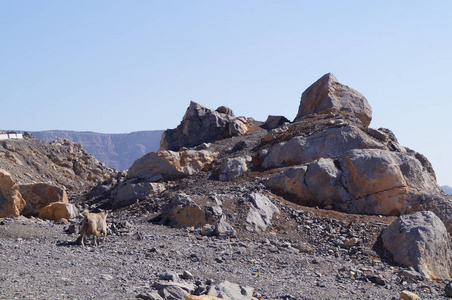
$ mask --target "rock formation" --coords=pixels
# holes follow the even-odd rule
[[[361,121],[363,126],[368,127],[372,118],[372,110],[365,97],[355,90],[339,83],[334,75],[330,73],[323,76],[303,92],[300,105],[299,110],[294,122],[299,121],[306,115],[317,113],[340,112],[346,112],[353,115]]]
[[[424,211],[398,217],[382,234],[382,238],[384,245],[393,256],[395,262],[407,266],[411,266],[416,270],[429,279],[450,280],[452,273],[452,253],[450,243],[450,237],[444,225],[441,221],[433,212]]]
[[[67,220],[72,219],[78,217],[79,212],[78,210],[73,204],[61,202],[53,202],[48,205],[44,207],[43,207],[39,213],[39,218],[43,218],[51,220],[58,221],[62,219],[66,219]]]
[[[211,109],[192,101],[185,114],[179,126],[175,129],[168,129],[163,133],[160,145],[160,150],[170,150],[177,151],[182,147],[192,147],[205,142],[210,142],[232,136],[241,135],[247,131],[248,127],[246,118],[236,118],[231,110],[225,107],[221,107],[216,110]]]
[[[59,202],[68,203],[68,197],[66,191],[62,188],[44,183],[37,183],[39,184],[20,185],[19,190],[26,202],[25,207],[21,214],[27,217],[33,216],[37,217],[42,208],[48,205],[53,202]]]
[[[19,187],[14,181],[11,176],[6,170],[0,169],[0,217],[11,217],[9,216],[17,217],[21,213],[25,206],[25,201],[19,191]]]

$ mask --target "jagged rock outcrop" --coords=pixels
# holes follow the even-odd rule
[[[251,161],[251,157],[238,157],[234,158],[228,158],[219,166],[218,170],[218,174],[219,180],[223,181],[227,181],[232,180],[241,176],[248,171],[248,165]]]
[[[170,151],[166,151],[152,152],[135,161],[133,165],[129,169],[127,175],[129,179],[134,178],[145,179],[148,181],[164,181],[177,179],[191,175],[202,170],[211,164],[218,155],[219,154],[206,150],[187,150],[178,152]]]
[[[19,187],[18,186],[7,171],[0,169],[0,217],[9,217],[11,216],[16,217],[20,215],[25,206],[25,201],[19,191]]]
[[[403,265],[412,267],[426,277],[430,279],[450,280],[452,273],[452,254],[450,242],[450,237],[442,221],[432,212],[427,211],[423,211],[399,217],[387,228],[382,232],[382,239],[385,247],[392,255],[395,262]]]
[[[355,90],[339,83],[334,75],[330,73],[323,76],[303,92],[300,103],[299,110],[294,122],[301,120],[304,116],[315,113],[338,112],[346,112],[353,115],[361,121],[364,127],[368,127],[372,118],[372,110],[366,98]]]
[[[168,129],[163,133],[160,145],[160,150],[170,150],[177,151],[182,147],[192,147],[206,142],[210,142],[232,136],[244,134],[248,130],[246,118],[241,117],[236,118],[231,109],[224,107],[220,107],[216,111],[192,101],[191,101],[190,105],[187,110],[179,126],[175,129]]]
[[[37,217],[42,208],[54,202],[60,202],[69,203],[67,194],[65,190],[59,187],[52,185],[44,183],[38,183],[36,184],[24,185],[20,185],[19,190],[26,202],[24,209],[21,214],[27,217],[33,216]]]
[[[280,212],[278,208],[271,201],[268,197],[259,193],[252,193],[249,197],[250,204],[251,204],[246,218],[246,222],[250,224],[246,228],[250,231],[260,232],[265,231],[271,226],[271,221],[274,214]]]

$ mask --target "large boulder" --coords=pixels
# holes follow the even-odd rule
[[[315,113],[336,112],[345,112],[348,114],[353,115],[360,120],[365,127],[368,127],[372,118],[372,110],[368,102],[364,96],[355,90],[338,82],[336,78],[333,74],[329,73],[323,76],[304,91],[302,94],[299,110],[294,122],[301,120],[304,116]]]
[[[166,190],[166,184],[158,182],[139,182],[135,183],[126,181],[121,183],[118,188],[115,194],[112,198],[112,208],[118,208],[133,204],[138,200],[147,198],[160,193]]]
[[[127,176],[128,179],[135,178],[144,179],[147,181],[164,181],[182,178],[193,174],[202,170],[212,163],[218,155],[218,153],[205,150],[186,150],[181,152],[167,151],[161,151],[148,153],[139,159],[135,161],[128,171]]]
[[[382,232],[382,239],[385,247],[392,255],[395,262],[405,266],[411,266],[424,276],[431,279],[446,280],[450,280],[452,273],[452,255],[450,243],[450,237],[442,221],[432,212],[427,211],[423,211],[399,217],[387,228]]]
[[[11,216],[16,217],[20,215],[25,206],[25,201],[19,191],[19,187],[14,181],[11,176],[6,170],[0,169],[0,217],[9,217]]]
[[[67,220],[72,219],[78,217],[79,213],[78,209],[72,204],[68,203],[60,202],[54,202],[42,208],[40,212],[39,213],[39,218],[43,218],[51,220],[58,221],[62,219],[63,218]]]
[[[218,171],[219,180],[224,181],[228,181],[232,180],[241,176],[246,172],[248,171],[248,164],[251,160],[251,157],[239,157],[235,158],[229,158],[224,161],[219,167],[217,173]]]
[[[177,151],[182,147],[192,147],[206,142],[210,142],[236,135],[244,134],[247,130],[244,118],[236,118],[231,110],[226,107],[220,107],[216,110],[211,109],[195,102],[191,101],[190,105],[187,110],[180,124],[176,129],[168,129],[163,133],[160,145],[160,150],[170,150]]]
[[[444,197],[432,174],[425,169],[420,161],[406,153],[375,149],[353,149],[335,158],[320,158],[306,165],[287,168],[271,177],[264,183],[276,193],[290,196],[296,198],[295,202],[306,205],[327,206],[346,212],[368,214],[397,215],[428,209],[440,213],[440,217],[449,225],[450,217],[440,211],[450,211],[452,201],[444,200],[441,205],[435,206],[431,202],[436,203]]]
[[[19,190],[26,202],[25,207],[21,214],[27,217],[33,216],[37,217],[42,208],[53,202],[59,202],[68,203],[68,198],[67,194],[65,190],[59,187],[50,184],[44,183],[35,183],[37,184],[21,185],[19,186]]]
[[[274,213],[280,213],[279,209],[274,205],[268,197],[262,194],[258,193],[251,193],[248,200],[249,200],[251,204],[246,218],[246,222],[250,224],[247,227],[248,230],[257,232],[266,231],[271,225],[271,221]]]
[[[228,281],[221,281],[223,282],[216,283],[210,286],[209,289],[208,295],[221,298],[227,300],[251,300],[254,292],[254,288],[237,284],[238,283],[232,283]]]
[[[220,218],[222,211],[220,207],[203,206],[198,204],[189,196],[182,193],[180,193],[173,196],[168,203],[163,206],[161,214],[162,222],[176,228],[192,227],[199,228],[207,224],[211,224]]]
[[[261,165],[265,168],[269,168],[305,164],[320,158],[333,158],[343,154],[352,149],[388,149],[384,144],[372,138],[365,132],[356,126],[352,125],[341,127],[329,128],[325,130],[306,137],[302,136],[297,136],[292,138],[287,142],[282,142],[274,145],[269,149],[261,150],[260,155]]]

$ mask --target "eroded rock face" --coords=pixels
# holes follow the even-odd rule
[[[67,194],[65,190],[59,187],[52,185],[44,183],[36,183],[38,184],[22,185],[19,188],[19,190],[26,202],[25,207],[21,214],[27,217],[33,216],[37,217],[42,208],[53,202],[59,202],[68,203],[68,198]]]
[[[204,150],[186,150],[181,152],[167,151],[152,152],[135,161],[128,171],[127,178],[135,178],[146,179],[147,181],[172,180],[182,178],[200,171],[212,163],[219,154]]]
[[[232,110],[226,107],[219,107],[216,111],[192,101],[185,114],[179,126],[175,129],[168,129],[163,133],[160,145],[160,150],[170,150],[177,151],[182,147],[192,147],[200,144],[214,141],[236,135],[244,134],[247,130],[246,122],[246,118],[235,118]]]
[[[25,206],[25,201],[19,191],[19,187],[18,186],[11,177],[11,175],[6,171],[0,168],[0,217],[9,217],[11,216],[16,217],[20,215]]]
[[[378,141],[372,138],[358,127],[352,125],[348,125],[344,127],[330,128],[306,137],[302,136],[298,136],[294,137],[287,142],[283,142],[276,144],[267,150],[261,151],[260,155],[260,159],[264,168],[270,168],[295,165],[304,164],[311,162],[319,158],[333,158],[343,154],[352,149],[388,149],[385,145]]]
[[[403,153],[377,149],[353,149],[341,155],[335,159],[329,158],[320,158],[307,165],[288,168],[279,174],[269,178],[266,183],[275,193],[288,194],[296,197],[299,203],[307,205],[331,206],[333,208],[347,212],[369,214],[396,215],[408,213],[425,209],[426,200],[430,197],[441,194],[440,188],[430,173],[424,170],[422,164],[416,158]]]
[[[382,232],[382,238],[385,248],[389,250],[392,254],[395,262],[407,266],[411,266],[423,275],[431,279],[450,280],[452,274],[451,263],[452,255],[449,235],[443,223],[433,212],[423,211],[400,217],[396,220],[387,228]]]
[[[300,103],[299,110],[294,122],[298,121],[307,115],[315,113],[334,112],[344,111],[357,117],[365,127],[368,127],[372,118],[372,109],[364,96],[355,90],[338,82],[334,75],[330,73],[323,76],[303,92]]]

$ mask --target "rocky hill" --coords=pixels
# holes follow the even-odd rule
[[[147,153],[158,150],[161,137],[163,130],[147,131],[141,131],[123,134],[107,134],[92,132],[84,132],[57,130],[50,130],[46,131],[32,131],[31,133],[37,138],[41,140],[50,142],[58,138],[70,140],[82,145],[85,150],[109,167],[119,170],[124,170],[130,167],[135,160]]]
[[[452,295],[452,252],[449,234],[452,230],[452,199],[437,184],[432,166],[424,156],[399,144],[394,134],[386,128],[371,128],[372,110],[366,98],[355,90],[338,82],[332,74],[326,74],[303,92],[297,117],[291,122],[282,116],[271,116],[264,122],[245,117],[236,117],[231,109],[223,106],[215,110],[191,101],[179,126],[164,132],[158,151],[145,154],[114,179],[100,182],[82,203],[91,210],[109,209],[109,233],[104,246],[83,248],[77,245],[77,221],[7,218],[1,223],[2,255],[0,261],[5,271],[1,281],[0,298],[86,299],[87,295],[97,298],[120,299],[229,299],[233,300],[270,299],[446,299]]]

